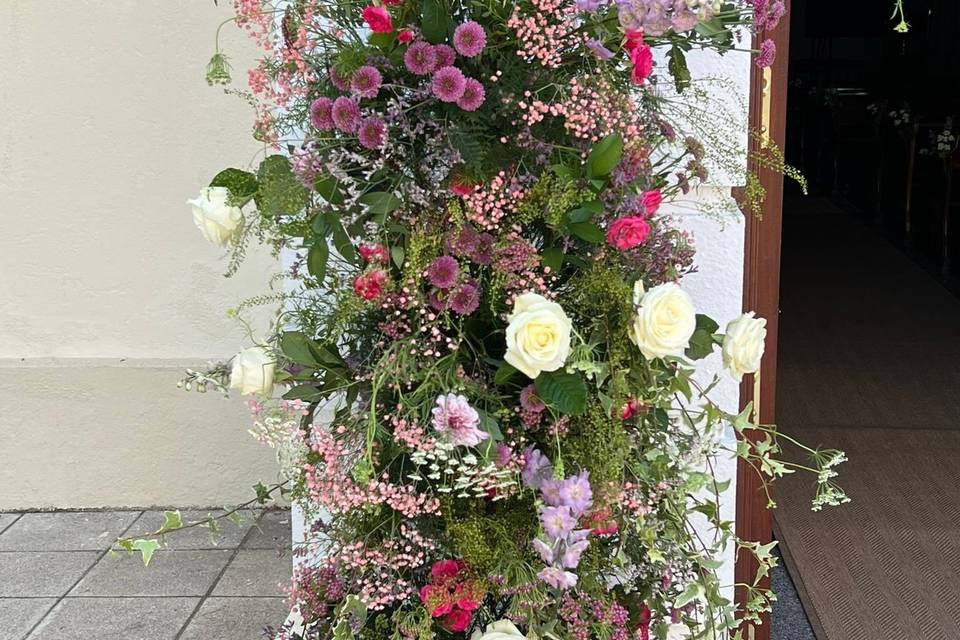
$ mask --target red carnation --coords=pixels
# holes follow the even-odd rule
[[[363,19],[374,33],[391,33],[393,29],[392,19],[388,11],[384,8],[373,5],[369,5],[363,9],[362,14]]]

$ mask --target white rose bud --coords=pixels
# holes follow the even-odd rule
[[[679,623],[672,623],[667,627],[666,640],[688,640],[692,635],[690,630],[686,625]]]
[[[272,394],[274,376],[276,365],[276,358],[267,348],[260,346],[255,346],[242,351],[234,357],[230,377],[230,388],[239,390],[241,394],[245,395],[257,393],[264,396],[268,396]]]
[[[516,626],[509,620],[499,620],[488,625],[482,635],[477,629],[472,636],[471,640],[528,640],[526,636],[518,630]]]
[[[635,288],[635,303],[639,306],[629,333],[631,340],[638,346],[645,357],[651,359],[668,356],[682,356],[689,346],[689,341],[696,328],[696,313],[689,295],[674,283],[666,283],[654,287],[644,293],[641,285]]]
[[[507,351],[505,357],[505,361],[533,380],[543,371],[554,371],[563,367],[570,353],[571,323],[560,305],[534,293],[526,293],[516,298],[513,311],[507,318],[509,323],[506,332]]]
[[[208,242],[221,246],[227,246],[241,231],[243,216],[240,208],[228,203],[229,191],[226,187],[207,187],[202,189],[198,197],[186,202],[192,206],[194,222]]]
[[[762,318],[757,318],[752,311],[742,315],[729,323],[726,328],[722,346],[722,356],[723,364],[733,378],[738,381],[742,380],[743,375],[754,373],[759,370],[765,347],[766,329],[766,320]]]

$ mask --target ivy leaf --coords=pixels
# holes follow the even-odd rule
[[[257,177],[252,173],[238,169],[233,168],[229,168],[222,171],[215,176],[210,183],[210,187],[224,187],[229,190],[231,199],[236,205],[241,207],[248,203],[254,196],[257,192],[259,187]]]
[[[154,539],[138,539],[133,542],[131,546],[132,549],[140,552],[143,560],[144,566],[148,566],[155,551],[160,548],[160,544],[158,540]]]
[[[580,375],[567,373],[561,370],[553,372],[543,372],[535,380],[536,395],[549,406],[566,415],[582,415],[586,409],[587,391],[585,382]]]
[[[719,329],[719,325],[711,318],[702,314],[696,314],[696,328],[690,339],[690,343],[685,353],[686,357],[692,360],[698,360],[707,357],[712,353],[715,343],[714,336],[715,332]]]
[[[593,179],[602,178],[608,176],[619,163],[623,152],[623,140],[619,134],[614,133],[607,136],[599,141],[592,149],[587,159],[587,169],[589,177]]]
[[[690,86],[691,80],[691,75],[688,68],[684,52],[678,46],[674,45],[670,50],[668,54],[669,61],[668,64],[668,69],[674,80],[675,87],[677,92],[681,93]]]
[[[297,331],[286,331],[281,335],[280,344],[280,348],[284,355],[292,361],[297,364],[313,367],[318,367],[318,363],[313,351],[311,348],[309,339],[302,333]]]
[[[366,193],[359,198],[359,202],[367,206],[368,210],[375,215],[385,216],[398,208],[402,203],[400,199],[390,192],[377,191]]]
[[[277,154],[265,158],[260,164],[257,175],[259,186],[255,198],[257,206],[262,215],[270,217],[285,214],[291,214],[299,212],[305,206],[307,195],[307,190],[291,171],[289,162],[285,156]]]
[[[587,222],[575,223],[569,225],[570,231],[578,237],[588,242],[595,244],[602,243],[605,237],[603,231],[595,223]]]
[[[703,585],[697,582],[693,582],[687,586],[683,593],[679,596],[674,603],[674,608],[681,609],[690,603],[696,600],[702,600],[705,595],[705,591]]]
[[[496,371],[494,377],[494,383],[499,386],[507,383],[518,371],[511,365],[509,363],[503,362]]]
[[[561,249],[554,247],[548,247],[541,252],[541,262],[544,267],[549,267],[551,271],[555,272],[561,269],[564,257],[564,253]]]
[[[164,522],[161,528],[162,533],[178,529],[182,526],[182,519],[180,511],[164,511]]]
[[[497,421],[484,411],[478,411],[480,419],[480,429],[490,435],[489,441],[498,442],[502,441],[504,437]]]
[[[270,491],[262,482],[258,482],[257,484],[253,486],[256,495],[256,499],[259,504],[267,504],[270,500]]]
[[[446,41],[449,30],[449,15],[441,0],[423,0],[422,5],[422,14],[421,27],[424,38],[429,42],[433,44],[440,44]]]

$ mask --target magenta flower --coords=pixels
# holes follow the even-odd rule
[[[451,295],[449,301],[450,308],[456,313],[460,315],[470,315],[479,307],[480,299],[480,289],[474,284],[469,282],[460,285]]]
[[[759,54],[757,56],[756,61],[756,65],[761,68],[771,67],[776,57],[776,47],[774,41],[771,39],[767,39],[761,43]]]
[[[432,410],[432,424],[438,433],[447,435],[453,443],[463,446],[475,446],[490,437],[487,433],[479,429],[479,414],[468,402],[464,396],[450,393],[445,396],[441,395],[437,398],[436,405]]]
[[[465,111],[474,111],[482,105],[485,99],[485,91],[483,85],[478,81],[472,78],[467,78],[463,94],[456,102],[459,107]]]
[[[478,23],[474,21],[467,21],[457,27],[454,33],[453,41],[454,47],[458,53],[466,57],[474,57],[480,54],[486,46],[486,34],[482,26]]]
[[[320,97],[313,101],[310,106],[310,120],[312,125],[318,130],[329,130],[334,128],[334,122],[332,116],[332,112],[334,101],[327,97]]]
[[[343,96],[336,98],[333,104],[331,113],[333,121],[337,128],[344,132],[351,133],[355,131],[359,123],[360,116],[359,107],[354,99]]]
[[[428,75],[434,71],[437,67],[437,58],[434,46],[424,41],[419,41],[410,45],[404,55],[404,63],[407,70],[414,75]]]
[[[363,120],[359,125],[358,134],[359,141],[362,146],[369,149],[378,149],[382,147],[386,139],[386,125],[382,119],[375,117],[371,117]]]
[[[433,50],[436,60],[436,69],[454,65],[456,54],[453,48],[445,44],[433,45]]]
[[[466,87],[466,78],[460,70],[451,66],[447,66],[440,69],[434,73],[431,86],[433,94],[441,101],[450,103],[455,102],[461,98],[465,91]]]
[[[574,587],[577,582],[577,575],[553,566],[549,566],[537,574],[540,579],[547,584],[557,589],[568,589]]]
[[[364,98],[376,98],[382,83],[382,74],[374,67],[369,65],[365,65],[356,70],[352,76],[351,81],[351,88],[354,93]]]
[[[449,289],[456,283],[459,272],[459,264],[456,259],[450,256],[440,256],[434,260],[428,268],[427,275],[429,280],[432,285],[441,289]]]
[[[332,85],[341,91],[348,91],[350,84],[349,77],[344,76],[334,67],[330,67],[329,72],[329,78]]]

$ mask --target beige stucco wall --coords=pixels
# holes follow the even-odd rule
[[[223,166],[248,166],[261,150],[248,134],[253,112],[242,100],[207,86],[203,78],[218,22],[230,16],[230,2],[122,0],[118,2],[0,2],[0,59],[5,63],[0,89],[0,476],[0,508],[133,506],[162,504],[218,505],[249,497],[251,484],[276,477],[272,454],[246,434],[249,421],[241,401],[181,392],[174,387],[185,365],[228,356],[245,344],[242,329],[224,310],[263,289],[277,266],[267,255],[254,255],[233,280],[222,279],[221,250],[206,243],[195,229],[185,202]],[[241,86],[254,51],[238,30],[229,26],[224,33]]]

